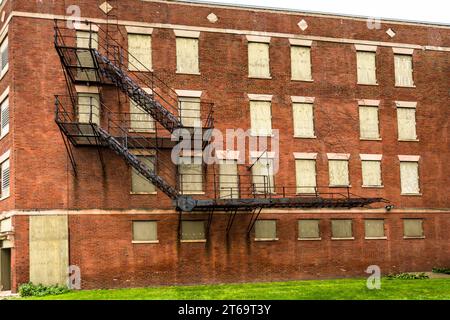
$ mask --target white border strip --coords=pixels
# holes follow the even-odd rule
[[[327,153],[327,156],[328,160],[349,160],[350,158],[350,154],[348,153]]]
[[[143,27],[125,26],[127,33],[131,34],[152,35],[153,31],[153,28]]]
[[[355,44],[355,47],[357,51],[374,52],[378,51],[377,50],[377,46],[365,45],[363,45]]]
[[[289,39],[289,41],[292,46],[296,46],[311,47],[312,43],[312,40],[294,39]]]
[[[378,107],[380,104],[380,100],[376,100],[360,99],[362,100],[358,100],[358,105],[361,106],[373,106]]]
[[[220,160],[239,160],[240,151],[228,150],[217,150],[216,153],[216,157]]]
[[[394,47],[392,48],[394,53],[395,54],[412,55],[413,55],[414,49],[404,48],[398,48]]]
[[[315,97],[311,97],[295,96],[291,96],[291,99],[293,103],[314,103],[315,101]]]
[[[200,31],[181,30],[180,30],[174,30],[175,35],[176,37],[187,38],[197,38],[197,40],[200,36]]]
[[[202,91],[190,90],[175,90],[175,91],[179,97],[185,97],[200,98],[202,94]]]
[[[294,152],[294,158],[297,160],[316,160],[317,158],[317,153],[304,153]]]
[[[2,163],[8,159],[10,158],[10,150],[8,150],[0,156],[0,163]]]
[[[396,107],[401,108],[416,108],[417,106],[417,102],[400,101],[395,101]]]
[[[260,157],[262,158],[266,158],[266,157],[271,159],[275,158],[275,152],[256,151],[251,151],[250,154],[250,158],[255,159]]]
[[[408,155],[398,155],[399,160],[402,162],[419,162],[420,158],[420,156]]]
[[[246,37],[248,41],[248,42],[265,43],[270,43],[271,39],[271,37],[267,36],[263,36],[247,35]]]
[[[254,94],[253,94],[247,94],[250,101],[272,101],[273,95]]]
[[[360,157],[362,161],[381,161],[382,159],[382,154],[360,154]]]

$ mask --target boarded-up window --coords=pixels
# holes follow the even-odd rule
[[[99,94],[85,93],[78,93],[78,118],[79,122],[84,123],[91,123],[100,124],[100,99]]]
[[[409,238],[422,238],[424,237],[423,224],[423,219],[405,219],[403,220],[404,232],[404,237]]]
[[[226,199],[239,198],[239,185],[238,170],[237,161],[229,159],[230,160],[221,160],[219,166],[219,177],[220,199]]]
[[[366,106],[360,106],[359,109],[360,131],[360,135],[361,139],[376,139],[380,138],[379,130],[378,107]]]
[[[255,224],[255,239],[260,240],[276,240],[277,238],[277,221],[275,220],[257,220]]]
[[[177,69],[177,73],[194,74],[199,74],[199,52],[198,39],[192,38],[187,38],[177,37],[176,40]]]
[[[205,231],[205,222],[203,221],[182,221],[181,228],[181,240],[189,241],[193,241],[206,240]]]
[[[79,67],[77,73],[77,80],[90,81],[97,81],[97,75],[95,70],[95,63],[91,52],[88,48],[94,49],[98,49],[98,34],[95,32],[81,31],[77,31],[76,35],[77,39],[77,56],[77,66]]]
[[[179,97],[179,110],[181,119],[183,126],[188,127],[201,127],[201,107],[200,98]]]
[[[398,136],[399,140],[413,140],[417,139],[416,130],[416,112],[415,108],[405,108],[397,107]]]
[[[3,162],[2,162],[0,166],[1,172],[1,198],[9,197],[10,193],[10,163],[9,159],[8,159]]]
[[[130,71],[148,71],[152,69],[152,39],[150,35],[134,34],[128,34],[128,50],[129,54],[128,61],[128,67]]]
[[[352,224],[352,220],[348,219],[349,220],[333,220],[331,221],[332,229],[332,238],[337,239],[352,239],[353,237]]]
[[[5,38],[1,44],[0,47],[0,62],[1,70],[3,71],[9,64],[8,42],[8,38]]]
[[[130,98],[130,131],[139,132],[155,132],[155,122],[151,115],[145,111],[132,100]]]
[[[274,193],[274,178],[273,174],[274,168],[274,163],[273,159],[269,158],[265,158],[263,156],[257,160],[252,167],[252,176],[253,188],[254,192],[259,193]]]
[[[251,126],[251,131],[252,135],[259,136],[267,136],[272,134],[272,124],[271,117],[272,119],[271,110],[271,101],[250,101]]]
[[[203,191],[203,179],[201,159],[202,158],[180,157],[179,172],[181,190],[183,194],[192,194],[199,193]]]
[[[301,239],[320,239],[320,237],[319,220],[308,220],[304,219],[306,220],[299,220],[298,223],[298,238]]]
[[[418,162],[400,162],[400,167],[401,189],[401,194],[420,194],[419,181],[419,167]]]
[[[155,221],[133,221],[133,241],[140,242],[156,242],[158,241],[157,232],[157,222]]]
[[[316,164],[315,160],[309,159],[299,159],[295,161],[296,167],[296,192],[300,194],[303,193],[316,193]]]
[[[291,70],[292,80],[297,80],[310,81],[312,80],[311,63],[311,47],[295,46],[291,46]]]
[[[372,52],[358,51],[357,54],[357,75],[359,84],[377,84],[376,73],[376,53]]]
[[[382,219],[367,219],[369,220],[365,220],[365,238],[381,238],[385,237],[384,220]]]
[[[398,54],[394,55],[395,65],[395,86],[410,87],[414,86],[413,75],[413,68],[412,55],[405,55]]]
[[[0,116],[1,127],[0,132],[1,136],[3,136],[9,132],[9,100],[7,97],[1,104],[1,108],[0,106],[1,111]]]
[[[297,137],[314,138],[314,121],[313,104],[309,103],[293,103],[293,108],[294,130],[294,136]]]
[[[363,186],[371,187],[372,186],[382,186],[381,169],[381,161],[369,160],[362,160],[361,164],[362,166],[362,174]]]
[[[156,188],[148,179],[141,175],[133,167],[132,172],[132,193],[141,193],[143,194],[148,193],[152,193],[156,192]],[[151,170],[154,170],[154,166],[155,158],[154,156],[136,156],[140,161]]]
[[[249,77],[262,78],[270,78],[270,73],[269,50],[269,43],[248,42],[248,61]]]
[[[349,184],[349,179],[348,160],[329,160],[329,178],[330,186],[348,186]]]

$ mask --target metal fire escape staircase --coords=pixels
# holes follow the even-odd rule
[[[140,160],[131,150],[154,151],[159,154],[158,146],[149,136],[130,134],[128,126],[119,119],[102,103],[91,103],[88,123],[80,123],[77,104],[71,89],[75,84],[85,84],[101,86],[114,86],[124,93],[155,120],[165,131],[172,133],[178,129],[187,129],[192,132],[194,128],[184,126],[179,114],[178,106],[179,102],[176,93],[150,71],[138,72],[130,72],[128,64],[124,62],[124,50],[117,42],[112,46],[107,32],[96,25],[88,24],[89,28],[88,44],[81,48],[77,43],[75,31],[60,26],[61,21],[55,21],[55,47],[59,55],[68,84],[70,98],[68,103],[69,107],[64,107],[60,97],[56,97],[56,122],[62,131],[71,160],[73,156],[68,146],[69,142],[75,146],[87,144],[110,148],[122,157],[125,161],[170,198],[179,212],[188,211],[201,211],[209,213],[208,226],[211,225],[213,211],[230,212],[227,228],[227,234],[232,226],[236,213],[240,211],[253,213],[247,231],[251,231],[263,208],[349,208],[362,207],[378,202],[387,202],[382,198],[368,198],[356,196],[350,193],[348,188],[343,192],[321,192],[319,187],[315,187],[315,194],[299,194],[297,187],[267,188],[265,177],[262,188],[251,181],[256,177],[251,175],[239,177],[238,193],[232,190],[229,196],[223,196],[216,186],[220,183],[221,175],[206,176],[206,180],[213,188],[205,190],[204,196],[187,196],[183,191],[176,172],[172,172],[172,177],[163,177],[159,171],[161,164],[167,166],[167,162],[156,160],[155,167],[151,168]],[[92,120],[92,105],[100,105],[103,122]],[[212,112],[209,112],[200,126],[204,129],[211,129],[213,125]],[[99,35],[105,35],[107,41]],[[149,92],[142,88],[150,88]]]

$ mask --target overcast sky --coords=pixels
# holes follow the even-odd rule
[[[406,20],[433,22],[450,24],[450,0],[213,0],[209,1],[195,0],[199,2],[212,2],[234,4],[240,4],[263,7],[284,8],[288,8],[298,10],[356,15]]]

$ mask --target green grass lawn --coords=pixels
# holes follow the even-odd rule
[[[185,299],[200,300],[216,299],[245,300],[261,299],[280,300],[302,300],[315,299],[326,300],[330,299],[339,300],[396,299],[431,299],[450,300],[450,279],[405,280],[392,280],[382,279],[381,290],[369,290],[366,286],[366,279],[315,280],[309,281],[299,281],[264,283],[213,285],[191,286],[180,286],[145,288],[104,290],[74,291],[66,294],[32,299],[97,300],[109,300],[113,299],[134,300],[144,299],[149,300],[181,300]]]

